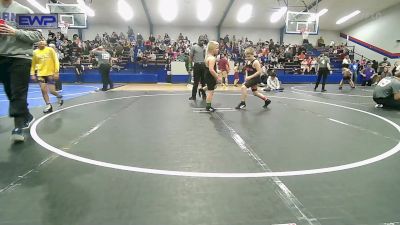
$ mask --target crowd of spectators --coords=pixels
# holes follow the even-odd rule
[[[135,34],[130,26],[127,33],[120,33],[114,32],[110,34],[106,33],[96,35],[94,40],[81,40],[76,34],[70,39],[60,32],[54,33],[49,30],[47,42],[55,44],[60,60],[64,66],[77,66],[88,65],[88,67],[96,66],[96,59],[90,56],[90,51],[102,45],[112,56],[113,68],[117,70],[124,69],[129,62],[134,63],[138,63],[145,67],[150,63],[157,63],[165,66],[169,70],[171,61],[179,61],[186,62],[186,68],[190,69],[188,57],[192,46],[198,40],[189,40],[188,37],[180,33],[176,39],[172,38],[167,34],[154,36],[153,34],[146,38],[140,33]],[[343,67],[351,69],[354,74],[362,74],[367,65],[374,69],[376,73],[380,75],[384,70],[385,66],[375,60],[368,61],[365,57],[360,60],[354,60],[353,51],[344,44],[336,45],[333,41],[326,47],[323,37],[319,37],[315,46],[303,41],[303,45],[289,44],[276,42],[272,39],[265,41],[259,38],[258,42],[254,42],[246,37],[237,38],[234,34],[232,37],[227,35],[219,40],[220,46],[220,53],[239,65],[243,65],[244,59],[244,50],[250,46],[254,47],[261,64],[268,69],[285,69],[288,73],[301,74],[315,74],[317,65],[317,56],[312,52],[316,47],[321,52],[325,53],[331,58],[335,58],[342,63]],[[208,42],[208,37],[204,33],[203,38]]]

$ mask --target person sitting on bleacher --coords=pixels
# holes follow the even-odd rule
[[[301,52],[298,56],[298,59],[301,63],[304,59],[305,61],[306,56],[304,52]]]
[[[312,72],[316,73],[318,63],[315,57],[313,57],[311,58],[310,67],[310,72],[314,71]]]
[[[271,91],[283,91],[284,89],[285,88],[281,88],[279,79],[277,77],[275,70],[271,70],[270,69],[269,74],[267,81],[267,87],[263,90],[268,92]]]
[[[310,74],[310,66],[308,60],[302,60],[301,62],[301,66],[302,74],[304,75],[306,71],[308,75],[309,72]]]

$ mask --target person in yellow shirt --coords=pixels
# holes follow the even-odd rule
[[[59,80],[59,61],[56,53],[53,48],[47,47],[47,41],[40,41],[37,49],[33,53],[31,69],[31,79],[39,82],[41,90],[46,106],[43,113],[49,113],[53,111],[53,109],[49,98],[48,91],[49,89],[50,93],[57,97],[59,106],[63,106],[63,98],[60,94],[56,92],[55,87],[55,80]]]

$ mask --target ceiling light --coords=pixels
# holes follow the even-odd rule
[[[94,17],[95,15],[95,14],[94,10],[90,8],[90,7],[85,4],[84,0],[77,0],[77,3],[81,9],[85,12],[85,14],[91,17]]]
[[[159,11],[162,17],[165,21],[169,22],[173,21],[176,17],[178,12],[178,8],[177,1],[175,0],[160,0],[159,7]]]
[[[355,11],[350,14],[339,19],[336,23],[338,25],[343,23],[355,16],[359,14],[361,11],[357,10]]]
[[[238,13],[237,16],[237,20],[239,23],[243,23],[247,21],[251,18],[252,14],[253,6],[250,4],[245,4],[240,8]]]
[[[28,2],[36,8],[43,13],[48,14],[50,13],[50,10],[46,8],[41,5],[35,0],[27,0]]]
[[[197,18],[201,21],[203,22],[204,21],[209,17],[211,12],[212,6],[209,0],[197,0]]]
[[[128,21],[132,19],[134,15],[133,12],[132,7],[124,0],[119,0],[118,3],[118,11],[120,15],[124,20]]]
[[[276,23],[277,22],[284,16],[287,11],[287,7],[281,7],[278,11],[273,13],[270,18],[270,22],[272,23]]]

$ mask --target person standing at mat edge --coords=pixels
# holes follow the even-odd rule
[[[242,94],[241,97],[241,101],[237,107],[235,108],[238,109],[243,109],[246,107],[247,91],[248,88],[251,88],[253,95],[259,98],[264,101],[264,103],[263,108],[267,108],[267,106],[272,102],[268,98],[259,92],[258,91],[258,86],[261,82],[261,75],[262,71],[260,63],[255,57],[255,50],[251,47],[250,47],[245,50],[246,65],[245,68],[246,77],[245,75],[245,82],[242,86],[241,90]]]
[[[325,54],[321,54],[320,58],[319,56],[317,61],[318,63],[318,67],[317,69],[318,73],[318,77],[315,86],[314,91],[316,91],[321,81],[321,77],[322,79],[322,88],[321,92],[325,92],[326,91],[325,87],[328,75],[331,71],[330,59]]]
[[[9,116],[14,118],[14,127],[11,138],[13,142],[23,142],[25,138],[23,133],[23,129],[28,129],[34,120],[28,109],[27,96],[29,84],[29,75],[33,50],[33,44],[41,40],[42,36],[41,32],[36,30],[24,30],[16,29],[16,14],[33,14],[32,10],[12,0],[0,0],[0,81],[3,83],[5,91],[10,103],[9,110]]]
[[[105,50],[103,46],[99,46],[99,47],[92,50],[91,53],[95,55],[97,59],[99,65],[99,69],[102,79],[103,86],[102,91],[107,91],[108,89],[107,90],[108,85],[110,85],[110,89],[113,89],[113,83],[110,78],[111,60],[111,55]]]
[[[196,100],[196,97],[199,83],[201,83],[202,88],[204,88],[205,84],[205,80],[204,78],[206,70],[205,65],[204,58],[205,60],[205,51],[204,46],[205,42],[205,38],[201,35],[198,39],[198,43],[192,47],[190,52],[189,59],[189,65],[195,64],[193,66],[193,79],[194,81],[192,89],[192,96],[188,99],[191,100]],[[206,94],[204,90],[203,89],[199,89],[199,94],[201,94],[204,101],[206,98]]]
[[[400,71],[397,71],[395,75],[396,76],[387,77],[383,78],[376,86],[374,89],[373,96],[373,100],[377,103],[376,108],[388,107],[398,109],[400,109]]]
[[[39,42],[38,49],[34,51],[32,60],[31,71],[31,80],[36,81],[35,71],[37,71],[37,79],[40,85],[41,90],[46,106],[42,113],[49,113],[53,111],[53,108],[50,102],[48,92],[48,88],[50,91],[50,93],[57,97],[59,106],[63,106],[63,101],[62,97],[55,89],[55,81],[59,79],[59,71],[60,65],[57,56],[56,52],[51,48],[47,46],[47,41],[43,40]]]
[[[217,70],[216,55],[218,54],[219,50],[219,43],[214,41],[210,41],[207,46],[207,51],[205,61],[205,67],[207,68],[205,76],[205,79],[207,87],[206,86],[207,91],[206,106],[206,111],[213,112],[216,110],[211,106],[214,91],[217,85],[221,80],[221,79],[218,75]]]

